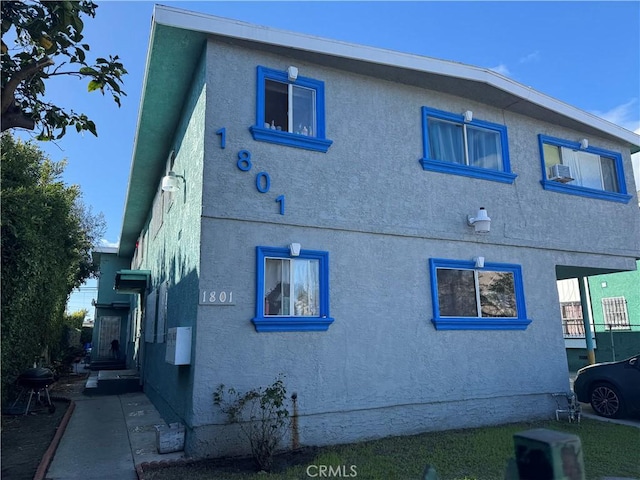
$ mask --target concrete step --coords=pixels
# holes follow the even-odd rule
[[[124,360],[120,361],[121,360],[111,360],[107,359],[105,360],[97,360],[91,361],[89,366],[90,370],[94,371],[111,370],[126,370],[126,364]]]
[[[142,390],[140,383],[140,378],[137,370],[126,370],[106,370],[91,373],[88,379],[83,393],[86,395],[119,395],[127,393],[138,392]]]

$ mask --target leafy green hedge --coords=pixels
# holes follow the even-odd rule
[[[2,269],[1,274],[1,347],[2,399],[4,403],[17,375],[30,366],[48,348],[56,353],[63,350],[60,340],[65,321],[64,311],[70,292],[95,272],[90,253],[93,242],[98,239],[104,228],[101,215],[93,216],[82,204],[79,186],[66,186],[61,179],[65,162],[55,163],[45,157],[42,151],[31,143],[17,140],[5,132],[1,139],[1,175],[2,197],[1,238]]]

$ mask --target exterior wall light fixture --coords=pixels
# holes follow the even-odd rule
[[[169,171],[166,176],[162,177],[162,190],[166,192],[175,192],[180,189],[179,184],[179,179],[185,180],[183,175],[178,175],[173,171]]]
[[[467,216],[467,222],[469,226],[473,226],[476,234],[484,234],[489,233],[491,220],[488,215],[486,210],[484,207],[480,207],[475,217],[470,216],[472,215]]]
[[[474,258],[476,268],[484,268],[485,261],[485,257],[481,256]]]
[[[294,82],[297,80],[298,74],[298,68],[294,66],[289,66],[287,70],[288,78],[289,81]]]
[[[467,122],[467,123],[472,121],[473,119],[473,112],[470,110],[468,110],[464,112],[464,121]]]
[[[589,145],[588,139],[584,138],[580,141],[580,148],[583,149],[587,149]]]

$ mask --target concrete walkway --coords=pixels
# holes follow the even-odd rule
[[[77,404],[54,456],[45,478],[51,480],[104,480],[117,478],[119,480],[137,480],[135,466],[147,462],[183,458],[183,452],[164,454],[157,453],[156,442],[155,425],[165,423],[144,393],[138,392],[119,395],[95,396],[73,395],[72,399]]]

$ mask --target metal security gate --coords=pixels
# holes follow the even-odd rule
[[[99,318],[100,324],[98,354],[98,358],[110,358],[111,354],[111,344],[112,340],[116,339],[120,342],[120,330],[121,318],[118,316],[105,316]]]

